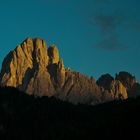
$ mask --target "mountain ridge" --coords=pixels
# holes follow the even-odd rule
[[[136,88],[133,89],[134,85],[138,84],[137,85],[138,93],[139,95],[139,89],[140,85],[137,82],[135,78],[130,74],[126,72],[120,72],[115,78],[111,78],[111,76],[107,75],[102,76],[96,81],[93,77],[89,78],[90,77],[84,75],[79,72],[74,71],[69,68],[65,68],[62,57],[60,58],[58,49],[55,45],[51,45],[51,46],[47,48],[46,41],[39,38],[31,39],[33,38],[28,38],[25,40],[6,56],[3,62],[0,77],[0,86],[9,86],[18,88],[20,90],[25,92],[30,95],[41,96],[50,96],[48,97],[54,96],[62,100],[66,100],[75,104],[79,103],[90,104],[96,104],[118,99],[127,99],[129,95],[130,90],[133,97],[133,93],[132,89],[135,90]]]

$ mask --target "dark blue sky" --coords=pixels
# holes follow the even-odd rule
[[[38,37],[42,38],[46,40],[48,45],[55,43],[58,47],[60,51],[61,56],[64,60],[65,66],[67,67],[71,67],[72,69],[91,76],[91,75],[97,79],[101,74],[108,72],[114,76],[116,72],[124,70],[134,74],[140,82],[140,0],[23,0],[0,0],[0,63],[2,63],[3,58],[10,50],[15,48],[19,44],[27,37]]]

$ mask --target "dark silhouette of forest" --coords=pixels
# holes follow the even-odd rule
[[[109,138],[118,139],[127,138],[125,137],[133,138],[139,135],[140,125],[140,98],[132,99],[128,99],[124,101],[114,101],[94,106],[84,105],[78,104],[80,105],[74,105],[70,103],[61,101],[53,97],[51,98],[46,97],[38,98],[33,97],[21,92],[14,88],[0,88],[0,139],[17,139],[21,140],[34,139],[42,140],[46,139],[53,140],[60,140],[84,139],[88,140],[89,139],[93,139],[103,137],[104,139]]]

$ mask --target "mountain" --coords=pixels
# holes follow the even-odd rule
[[[48,49],[44,40],[38,38],[32,39],[33,38],[28,38],[19,45],[6,56],[3,62],[1,71],[0,76],[0,84],[2,87],[6,86],[15,87],[22,91],[27,93],[27,94],[41,97],[44,96],[52,97],[53,96],[57,98],[62,100],[71,102],[75,104],[80,103],[88,104],[92,104],[92,105],[118,99],[128,99],[129,93],[132,97],[135,90],[134,84],[137,88],[137,92],[139,96],[139,85],[133,76],[128,75],[128,73],[124,72],[120,73],[114,78],[107,74],[102,76],[96,81],[93,77],[89,78],[89,77],[78,72],[73,71],[69,68],[65,68],[63,63],[63,59],[59,57],[59,53],[58,49],[55,45],[51,45]]]
[[[70,103],[59,100],[53,97],[34,98],[32,95],[30,96],[22,92],[21,92],[14,88],[5,88],[0,88],[0,140],[18,139],[23,140],[28,139],[26,140],[36,139],[47,140],[45,139],[54,140],[61,140],[84,139],[88,140],[104,138],[102,139],[123,139],[121,138],[135,139],[135,138],[139,139],[140,119],[140,98],[115,101],[110,102],[98,105],[92,106],[80,104],[78,105],[74,105]]]

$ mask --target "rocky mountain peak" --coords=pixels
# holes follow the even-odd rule
[[[59,52],[57,47],[53,44],[54,45],[52,45],[48,48],[48,52],[49,60],[50,64],[58,64],[59,60]]]
[[[69,101],[73,103],[79,103],[96,104],[116,99],[125,99],[128,97],[126,88],[130,88],[135,82],[135,79],[126,73],[121,73],[114,78],[108,74],[101,76],[97,82],[94,78],[90,78],[78,72],[73,71],[69,68],[64,67],[63,59],[59,57],[59,53],[58,49],[55,44],[47,48],[45,40],[39,38],[31,39],[33,38],[28,38],[19,45],[6,56],[3,62],[1,71],[0,76],[0,86],[9,86],[18,88],[20,90],[25,92],[30,95],[41,96],[54,96],[63,100]]]
[[[122,71],[120,72],[118,73],[120,74],[116,74],[116,80],[117,80],[121,81],[123,85],[127,88],[128,92],[133,86],[133,85],[137,83],[135,76],[132,76],[130,73]]]

